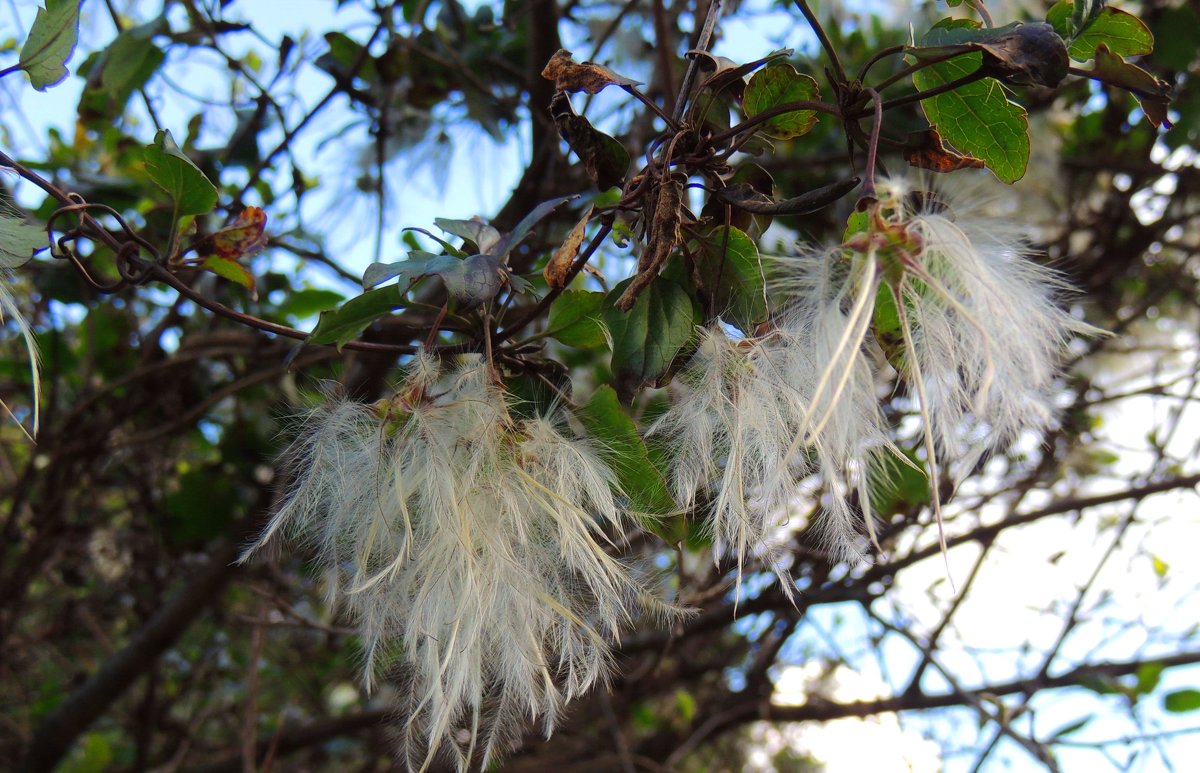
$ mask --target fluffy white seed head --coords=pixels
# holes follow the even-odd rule
[[[915,258],[927,277],[913,276],[903,295],[911,312],[913,350],[923,375],[929,404],[927,410],[940,452],[954,467],[958,478],[966,474],[990,451],[1007,447],[1024,430],[1041,430],[1054,419],[1053,388],[1071,338],[1102,333],[1063,310],[1060,304],[1071,289],[1059,273],[1033,260],[1021,224],[987,215],[987,195],[976,188],[944,185],[935,188],[935,206],[920,205],[921,199],[910,195],[893,201],[898,217],[912,232],[921,248]]]
[[[315,413],[290,455],[294,481],[283,506],[259,542],[289,527],[315,544],[325,564],[339,568],[338,599],[357,622],[365,651],[367,684],[377,670],[388,670],[408,686],[403,752],[412,768],[421,770],[441,755],[462,770],[491,761],[531,721],[550,733],[565,702],[606,681],[612,665],[609,643],[628,627],[638,606],[656,606],[633,571],[607,551],[611,528],[618,534],[627,526],[615,478],[601,451],[572,433],[561,416],[521,420],[511,415],[505,394],[478,360],[447,371],[419,358],[388,411],[344,402]]]
[[[673,406],[650,429],[671,452],[671,484],[678,501],[690,508],[703,504],[717,553],[735,556],[740,573],[748,557],[755,556],[779,573],[785,590],[791,588],[780,568],[771,541],[776,525],[794,503],[801,480],[815,472],[824,476],[830,495],[829,515],[817,526],[828,548],[840,559],[857,560],[863,556],[858,513],[850,504],[849,491],[859,487],[860,476],[849,460],[874,453],[869,444],[885,442],[880,426],[878,401],[874,397],[871,376],[854,347],[842,347],[843,355],[836,355],[846,316],[828,302],[794,310],[781,318],[778,328],[756,340],[733,340],[718,327],[700,331],[700,346],[678,378]],[[839,359],[849,377],[827,380],[826,399],[817,395],[825,360]],[[806,439],[805,427],[824,422],[828,434]],[[845,399],[832,399],[836,389]]]
[[[869,499],[869,480],[879,468],[870,457],[892,449],[886,440],[872,387],[872,369],[863,353],[873,345],[872,324],[881,293],[892,299],[895,331],[904,350],[889,340],[892,360],[916,395],[924,422],[925,444],[930,472],[936,476],[940,461],[950,460],[961,477],[991,451],[1009,445],[1022,430],[1042,428],[1053,420],[1053,387],[1069,340],[1078,335],[1100,333],[1061,309],[1058,303],[1068,287],[1055,271],[1032,261],[1019,224],[987,216],[987,200],[976,186],[928,186],[901,179],[883,180],[868,231],[830,249],[801,248],[795,257],[776,259],[771,267],[771,293],[784,312],[778,325],[800,344],[798,359],[808,358],[807,365],[795,365],[789,383],[802,384],[806,368],[820,375],[808,390],[812,407],[803,416],[801,438],[814,454],[832,497],[830,532],[848,533],[846,500],[835,492],[856,488],[863,503]],[[934,508],[940,521],[940,506],[934,486]]]

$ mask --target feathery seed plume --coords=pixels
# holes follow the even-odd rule
[[[343,402],[317,411],[290,454],[293,482],[285,502],[251,552],[285,527],[314,543],[324,564],[338,568],[341,579],[335,593],[357,623],[366,654],[366,682],[382,664],[392,665],[409,688],[403,753],[413,769],[425,769],[437,756],[449,757],[460,770],[487,763],[508,747],[528,722],[538,722],[549,735],[565,702],[606,680],[612,666],[609,645],[630,622],[637,605],[663,611],[629,567],[608,553],[606,525],[620,532],[628,527],[614,475],[600,451],[571,433],[561,415],[523,420],[511,416],[507,397],[480,361],[445,370],[423,353],[411,364],[409,377],[385,409]]]

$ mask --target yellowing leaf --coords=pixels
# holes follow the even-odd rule
[[[240,258],[256,254],[266,246],[267,238],[265,233],[266,215],[260,207],[246,207],[229,226],[224,227],[200,240],[193,248],[201,257],[213,256],[225,260],[235,261]]]

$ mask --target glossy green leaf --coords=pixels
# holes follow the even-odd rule
[[[177,215],[196,215],[208,213],[216,206],[219,192],[199,168],[180,150],[169,131],[163,130],[156,135],[154,143],[145,148],[144,156],[146,172],[152,181],[170,195],[175,203]]]
[[[599,349],[608,345],[601,316],[601,308],[604,297],[604,293],[579,290],[565,290],[551,305],[548,317],[547,328],[554,338],[567,345],[583,349]]]
[[[1012,183],[1024,176],[1030,153],[1027,113],[1023,108],[1008,100],[1000,83],[993,78],[986,78],[924,100],[922,106],[930,124],[936,127],[944,139],[966,154],[979,159],[1002,181]],[[952,82],[977,70],[982,65],[982,53],[972,53],[926,67],[914,73],[913,80],[919,90],[928,90]],[[965,20],[943,20],[926,37],[922,45],[941,45],[947,31],[975,23]]]
[[[34,88],[41,92],[62,81],[68,74],[66,63],[74,51],[78,38],[79,14],[80,1],[76,0],[47,0],[45,6],[38,9],[34,22],[19,55],[19,67],[26,71]]]
[[[604,300],[601,313],[612,338],[612,371],[622,398],[627,399],[644,384],[655,382],[668,368],[675,357],[694,335],[695,328],[701,321],[700,309],[682,286],[660,276],[648,286],[628,313],[617,309],[615,304],[632,280],[628,279],[617,285]]]
[[[404,288],[398,285],[392,285],[387,287],[369,291],[348,301],[335,310],[323,312],[308,340],[310,344],[334,344],[339,348],[358,337],[371,323],[389,314],[395,309],[404,305]]]
[[[642,513],[664,515],[672,512],[677,508],[663,477],[652,463],[635,423],[626,413],[612,387],[600,386],[577,414],[589,434],[608,453],[608,459],[622,488],[629,497],[633,509]]]
[[[28,223],[18,218],[0,213],[0,268],[14,269],[28,262],[36,251],[48,246],[47,232],[42,228]]]
[[[749,236],[736,228],[720,226],[699,239],[693,252],[697,277],[701,283],[699,291],[713,303],[713,311],[749,334],[757,324],[766,320],[768,314],[763,275],[757,247]]]
[[[1113,52],[1122,56],[1136,56],[1150,53],[1154,47],[1154,37],[1144,23],[1134,15],[1110,6],[1103,7],[1071,38],[1073,7],[1071,2],[1059,2],[1048,11],[1046,19],[1060,35],[1069,40],[1068,53],[1076,61],[1085,61],[1094,57],[1097,46],[1103,43]]]
[[[788,103],[805,100],[819,100],[820,92],[817,82],[809,76],[799,73],[788,63],[777,63],[755,72],[746,88],[742,104],[748,118]],[[762,131],[770,136],[781,139],[788,139],[802,136],[812,129],[819,118],[814,110],[796,110],[769,119],[762,126]]]

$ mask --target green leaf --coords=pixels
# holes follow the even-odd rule
[[[556,99],[551,105],[551,111],[562,138],[579,157],[589,175],[601,191],[608,190],[623,183],[630,161],[629,153],[621,143],[614,138],[594,128],[587,118],[576,114],[569,101]]]
[[[802,100],[819,100],[820,92],[817,82],[809,76],[798,73],[789,63],[777,63],[760,70],[754,74],[746,88],[743,100],[743,107],[748,118],[781,105]],[[812,110],[797,110],[771,118],[762,125],[762,131],[770,136],[781,139],[789,139],[805,135],[817,123],[817,113]]]
[[[601,307],[604,297],[604,293],[579,290],[565,290],[551,305],[548,318],[547,329],[554,338],[567,345],[583,349],[599,349],[608,345],[601,317]]]
[[[250,290],[252,298],[257,299],[256,285],[254,276],[246,267],[234,260],[209,255],[201,264],[202,268]]]
[[[1141,695],[1145,695],[1151,693],[1158,685],[1165,668],[1164,664],[1157,662],[1148,662],[1140,665],[1135,672],[1136,682],[1136,694]]]
[[[302,318],[335,308],[339,304],[345,301],[344,295],[330,290],[310,288],[298,291],[291,294],[278,306],[277,311],[282,315],[297,318]]]
[[[408,260],[390,264],[376,263],[370,265],[364,273],[363,285],[369,289],[399,276],[400,280],[397,286],[405,292],[415,280],[425,276],[436,276],[440,278],[451,296],[469,306],[474,306],[491,299],[499,292],[508,276],[496,256],[488,254],[471,255],[462,260],[450,255],[436,255],[420,251],[412,251]]]
[[[176,215],[196,215],[208,213],[215,207],[218,197],[217,189],[200,170],[180,149],[166,129],[156,135],[154,144],[147,146],[144,151],[145,169],[151,180],[171,196],[176,206]]]
[[[1095,715],[1088,715],[1080,719],[1072,722],[1051,733],[1048,737],[1048,742],[1053,742],[1061,739],[1078,732],[1083,729],[1094,719]]]
[[[1200,710],[1200,690],[1194,689],[1183,689],[1166,694],[1163,699],[1163,705],[1165,710],[1172,713],[1183,713]]]
[[[696,698],[689,691],[682,689],[678,689],[675,694],[675,705],[680,717],[684,723],[691,723],[696,714],[697,708]]]
[[[622,488],[630,498],[632,508],[641,513],[665,515],[674,512],[677,508],[662,476],[650,460],[646,447],[633,420],[625,413],[614,390],[607,386],[601,386],[593,394],[589,401],[579,409],[578,416],[589,434],[607,451],[610,463]]]
[[[1122,56],[1136,56],[1150,53],[1154,47],[1154,37],[1144,23],[1136,16],[1109,6],[1102,7],[1072,38],[1069,33],[1074,6],[1069,2],[1059,2],[1048,11],[1046,19],[1063,38],[1071,40],[1068,50],[1069,56],[1078,61],[1086,61],[1093,58],[1098,45],[1105,44],[1112,52]]]
[[[28,262],[35,252],[48,246],[47,232],[43,228],[25,222],[21,219],[0,213],[0,269],[14,269]]]
[[[143,86],[165,58],[165,54],[151,39],[160,26],[154,22],[121,33],[106,51],[100,78],[100,85],[114,100],[119,106],[123,106],[134,89]]]
[[[72,55],[78,39],[79,13],[80,2],[76,0],[47,0],[45,7],[39,9],[19,57],[19,67],[26,71],[34,88],[41,92],[62,81],[68,73],[66,62]]]
[[[434,223],[445,232],[461,238],[476,245],[480,253],[490,253],[499,242],[502,235],[492,226],[478,220],[463,220],[435,218]]]
[[[924,464],[912,450],[902,449],[905,461],[890,453],[882,453],[872,459],[871,488],[871,505],[876,516],[883,518],[912,506],[926,504],[931,500],[931,491],[928,477]]]
[[[335,344],[339,349],[348,342],[355,339],[374,321],[389,314],[395,309],[404,305],[404,288],[398,285],[392,285],[387,287],[369,291],[346,302],[336,310],[323,312],[308,340],[309,344]]]
[[[603,319],[610,332],[613,350],[612,369],[620,395],[626,400],[644,384],[656,381],[668,368],[678,353],[692,338],[696,327],[701,321],[700,309],[683,287],[660,276],[648,286],[628,313],[617,309],[615,304],[633,279],[628,279],[618,284],[605,298],[602,308]]]
[[[758,323],[765,321],[768,315],[763,274],[757,247],[749,236],[736,228],[721,226],[701,237],[693,253],[697,276],[701,283],[700,292],[715,303],[713,310],[749,334]]]
[[[924,100],[922,105],[930,124],[936,127],[944,139],[966,154],[979,159],[1003,182],[1013,183],[1024,175],[1029,160],[1030,148],[1027,114],[1024,108],[1008,100],[1000,83],[993,78],[986,78]],[[923,68],[913,74],[914,84],[922,91],[937,87],[972,73],[982,65],[982,53],[972,53]],[[933,28],[922,45],[941,45],[941,31],[974,24],[967,20],[944,20]]]
[[[377,79],[377,72],[374,59],[364,51],[361,44],[341,32],[328,32],[324,37],[329,47],[328,51],[316,59],[314,64],[329,73],[337,79],[348,79],[356,62],[361,62],[357,72],[357,77],[371,83]]]

